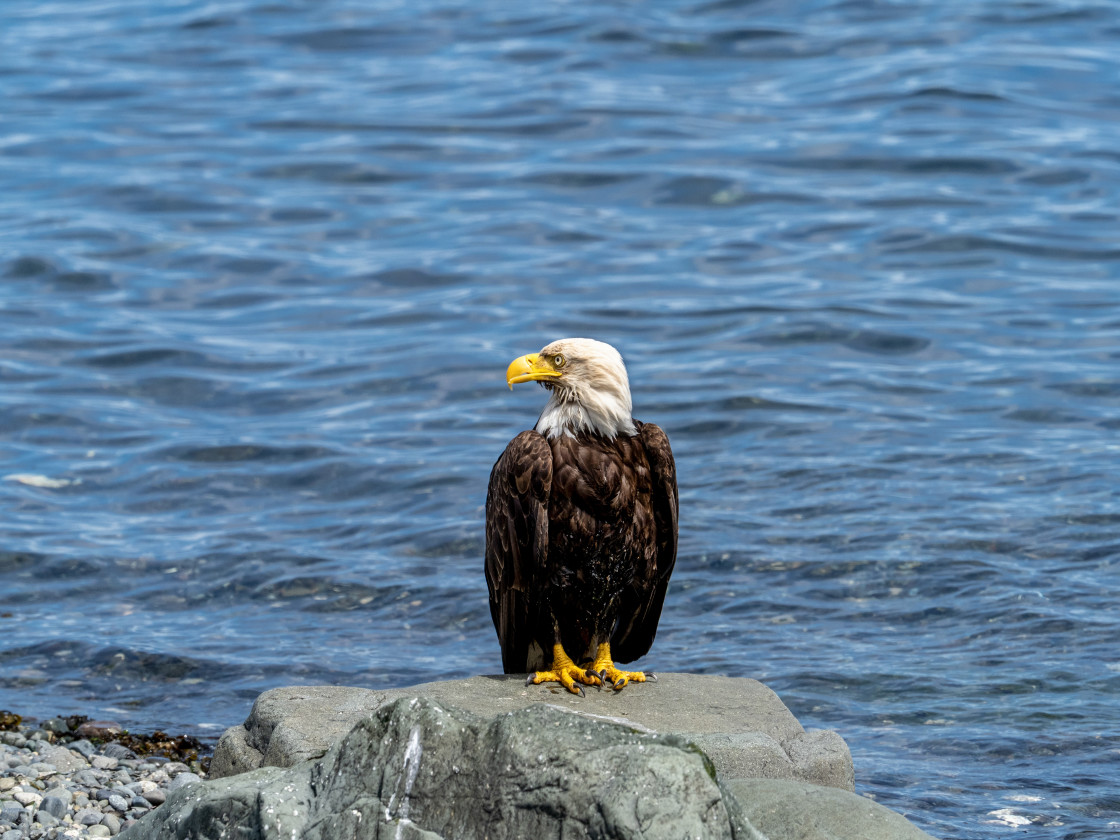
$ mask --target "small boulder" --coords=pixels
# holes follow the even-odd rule
[[[401,699],[363,719],[321,759],[286,769],[265,768],[229,778],[204,782],[170,795],[165,806],[126,831],[127,840],[167,840],[180,836],[209,840],[235,825],[243,837],[296,836],[309,840],[327,840],[338,837],[372,840],[395,835],[426,840],[450,837],[510,840],[531,837],[601,836],[651,840],[687,837],[733,840],[733,828],[713,766],[701,751],[681,737],[640,732],[632,728],[573,714],[553,706],[539,705],[487,719],[424,699]]]

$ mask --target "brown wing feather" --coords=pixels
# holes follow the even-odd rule
[[[489,482],[486,507],[486,539],[485,566],[491,613],[502,650],[503,668],[506,673],[521,673],[527,670],[527,658],[541,598],[538,576],[547,559],[548,545],[548,504],[552,481],[552,455],[546,439],[534,431],[524,431],[513,439],[494,465]]]
[[[619,624],[612,638],[611,651],[617,662],[630,662],[646,654],[653,642],[677,552],[678,498],[675,465],[668,438],[661,428],[653,424],[636,422],[650,468],[651,496],[656,537],[656,551],[650,568],[636,571],[633,585],[623,594]]]

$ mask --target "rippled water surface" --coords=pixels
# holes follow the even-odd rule
[[[5,2],[0,33],[0,706],[36,716],[72,711],[211,736],[242,719],[259,691],[292,682],[395,686],[501,669],[480,564],[487,473],[508,439],[534,422],[545,395],[503,385],[507,361],[563,335],[590,335],[618,345],[629,363],[637,416],[663,425],[676,451],[681,489],[680,559],[648,668],[755,676],[774,688],[807,725],[836,728],[853,748],[859,788],[941,838],[1089,838],[1120,834],[1120,509],[1116,484],[1120,403],[1120,6],[1089,2],[606,2],[523,5],[489,2]]]

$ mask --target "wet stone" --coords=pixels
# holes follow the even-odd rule
[[[108,799],[109,806],[119,812],[127,811],[129,807],[129,800],[127,800],[119,794],[113,794]]]
[[[71,798],[69,791],[62,791],[61,793],[53,792],[44,797],[40,805],[40,812],[46,812],[57,818],[61,819],[68,811]],[[61,794],[64,793],[65,797]]]
[[[154,806],[162,804],[166,799],[166,792],[158,787],[152,790],[145,791],[140,795]]]
[[[118,743],[109,743],[101,751],[102,754],[111,758],[132,760],[137,758],[137,754],[132,750]]]
[[[97,786],[101,783],[98,774],[91,770],[80,770],[71,777],[74,782],[88,788],[92,788]]]
[[[55,816],[48,812],[43,810],[40,810],[35,813],[34,818],[35,821],[44,827],[50,827],[58,824],[59,820]]]
[[[103,739],[110,738],[122,732],[123,728],[119,723],[108,721],[88,721],[81,724],[76,731],[80,738],[98,738]]]
[[[83,825],[95,825],[101,822],[103,814],[100,809],[88,808],[79,811],[74,816],[74,822]]]
[[[88,740],[82,739],[69,744],[69,748],[85,757],[87,760],[97,753],[96,747]]]

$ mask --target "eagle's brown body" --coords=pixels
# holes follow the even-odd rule
[[[620,433],[611,438],[587,430],[547,438],[536,431],[524,431],[512,440],[496,463],[490,477],[487,500],[485,567],[492,615],[502,649],[503,666],[506,673],[534,671],[549,667],[554,645],[559,644],[578,662],[592,658],[598,645],[609,642],[615,660],[628,663],[647,653],[653,641],[676,555],[678,505],[675,466],[667,437],[658,426],[632,421],[637,434]]]

